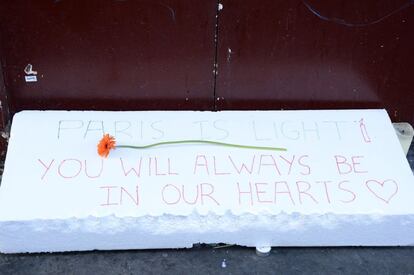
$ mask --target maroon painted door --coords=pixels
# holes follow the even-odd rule
[[[408,121],[414,124],[414,2],[409,0],[390,1],[386,0],[294,0],[290,1],[278,0],[253,1],[221,0],[223,7],[219,16],[218,72],[216,86],[216,103],[218,109],[292,109],[337,108],[386,108],[394,121]]]
[[[14,0],[0,3],[1,41],[1,58],[9,104],[13,112],[25,109],[85,109],[118,110],[175,109],[212,109],[213,103],[215,44],[216,1],[200,1],[168,0],[159,1],[145,0],[128,1],[102,0],[79,1],[75,0],[40,0],[36,1]],[[37,72],[37,82],[26,82],[24,69],[28,64],[32,64],[32,70]]]
[[[213,110],[234,109],[293,109],[386,107],[394,121],[406,120],[414,124],[414,98],[413,94],[414,48],[414,2],[409,0],[294,0],[290,1],[274,0],[255,1],[251,0],[207,0],[203,1],[175,0],[154,1],[150,0],[34,0],[1,1],[0,8],[0,55],[5,84],[0,86],[0,98],[3,110],[9,106],[12,113],[25,109],[90,109],[113,110],[176,109]],[[26,82],[24,70],[29,63],[36,72],[37,82]]]

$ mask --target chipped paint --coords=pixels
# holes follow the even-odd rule
[[[230,62],[231,60],[232,51],[231,48],[228,48],[227,62]]]
[[[28,75],[37,75],[37,71],[34,71],[33,69],[33,65],[31,64],[27,64],[24,70],[24,72]]]
[[[9,133],[5,131],[1,131],[0,134],[2,138],[8,140],[9,138]]]

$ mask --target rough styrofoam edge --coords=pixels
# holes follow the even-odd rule
[[[211,214],[207,217],[194,214],[189,216],[178,216],[166,215],[158,217],[120,218],[109,216],[103,218],[91,217],[85,219],[47,220],[34,220],[30,222],[0,222],[0,251],[4,253],[37,252],[52,252],[94,250],[172,248],[192,247],[194,243],[229,243],[252,247],[263,246],[377,246],[414,245],[414,215],[377,216],[373,215],[292,215],[261,216],[248,214],[240,216],[229,215],[221,216]]]
[[[0,220],[0,223],[21,223],[37,221],[37,222],[77,220],[98,219],[102,219],[104,220],[110,217],[114,219],[162,219],[166,218],[181,219],[188,217],[196,217],[204,219],[208,219],[212,217],[218,218],[225,217],[260,216],[269,219],[277,219],[281,217],[304,217],[312,219],[316,217],[336,217],[334,219],[346,217],[355,217],[359,220],[359,217],[369,217],[370,220],[374,220],[397,216],[414,216],[414,213],[407,212],[403,212],[396,214],[391,214],[380,211],[381,210],[370,212],[346,212],[342,213],[329,211],[323,212],[315,212],[305,213],[297,211],[287,211],[281,210],[276,213],[269,210],[263,209],[255,212],[251,211],[235,211],[230,209],[221,211],[215,211],[211,210],[207,211],[201,211],[194,209],[187,213],[175,214],[174,212],[162,213],[151,212],[144,215],[134,215],[131,213],[120,214],[114,213],[107,215],[98,213],[98,210],[88,214],[82,213],[73,213],[69,216],[61,215],[59,218],[53,219],[40,218],[34,217],[30,219],[8,220]]]

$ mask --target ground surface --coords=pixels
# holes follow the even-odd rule
[[[268,257],[257,257],[254,249],[238,247],[216,248],[209,246],[201,246],[191,249],[167,250],[127,251],[93,252],[40,254],[18,254],[12,255],[0,254],[0,274],[95,274],[161,274],[165,273],[174,274],[345,274],[414,274],[414,247],[368,248],[283,248],[273,249]],[[414,142],[407,157],[414,172],[414,144]]]

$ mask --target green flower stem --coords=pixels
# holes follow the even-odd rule
[[[125,148],[142,149],[146,149],[154,147],[163,145],[180,144],[197,143],[201,143],[215,145],[230,147],[240,148],[245,149],[271,150],[278,151],[287,151],[287,149],[285,148],[269,147],[257,146],[243,145],[227,143],[205,140],[180,140],[176,141],[170,141],[155,143],[147,145],[142,146],[122,145],[117,145],[116,148]]]

